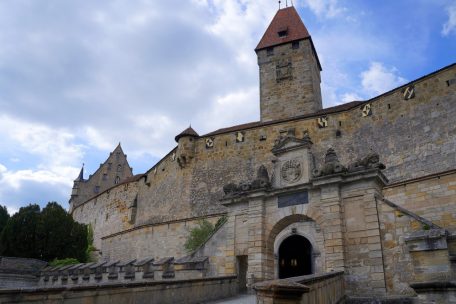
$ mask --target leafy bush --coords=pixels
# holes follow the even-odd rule
[[[79,264],[79,262],[77,259],[71,258],[67,258],[63,259],[55,259],[50,262],[49,265],[54,267],[58,266],[62,266],[69,265]]]
[[[198,221],[197,226],[190,230],[190,233],[184,246],[187,252],[191,252],[197,249],[206,242],[208,238],[226,222],[227,218],[226,215],[219,218],[215,225],[211,224],[210,222],[205,219]]]
[[[203,244],[211,234],[214,230],[214,225],[212,224],[208,221],[204,219],[205,220],[199,220],[197,224],[198,226],[191,229],[190,233],[184,246],[187,251],[187,252],[191,252],[195,250]]]

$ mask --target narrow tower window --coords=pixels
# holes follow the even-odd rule
[[[120,177],[118,176],[116,176],[114,183],[117,184],[119,184],[120,180]]]
[[[278,31],[278,36],[282,38],[286,37],[288,34],[288,28],[286,27],[284,28],[280,28]]]
[[[122,165],[119,164],[117,167],[117,172],[121,172],[122,168]]]
[[[266,51],[267,51],[267,56],[272,56],[274,54],[273,49],[273,47],[268,47]]]

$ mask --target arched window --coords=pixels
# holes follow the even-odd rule
[[[122,168],[122,165],[119,164],[117,167],[117,172],[121,172]]]
[[[115,184],[119,184],[120,180],[120,177],[118,176],[116,176],[115,180]]]

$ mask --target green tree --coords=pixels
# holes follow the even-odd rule
[[[81,261],[85,261],[85,254],[87,246],[87,231],[85,226],[74,221],[70,214],[57,203],[55,202],[49,202],[45,208],[41,211],[40,225],[38,226],[38,230],[41,259],[48,261],[55,259],[75,258]]]
[[[4,227],[5,227],[7,222],[10,217],[10,216],[6,207],[7,206],[1,206],[0,204],[0,233],[2,232]]]
[[[39,205],[31,205],[22,208],[12,217],[8,220],[7,224],[0,237],[0,252],[2,255],[43,259],[49,261],[56,259],[74,258],[80,261],[86,261],[86,252],[88,244],[87,239],[87,229],[85,225],[75,222],[65,209],[55,202],[51,202],[41,211]]]
[[[29,206],[20,208],[18,212],[9,219],[2,232],[0,237],[1,253],[2,255],[19,257],[40,258],[39,254],[39,250],[37,250],[37,229],[40,219],[40,206],[35,204],[30,204]]]

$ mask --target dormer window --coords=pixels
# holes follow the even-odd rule
[[[282,28],[281,27],[278,31],[278,36],[281,38],[283,38],[287,36],[288,34],[288,28],[286,27]]]

